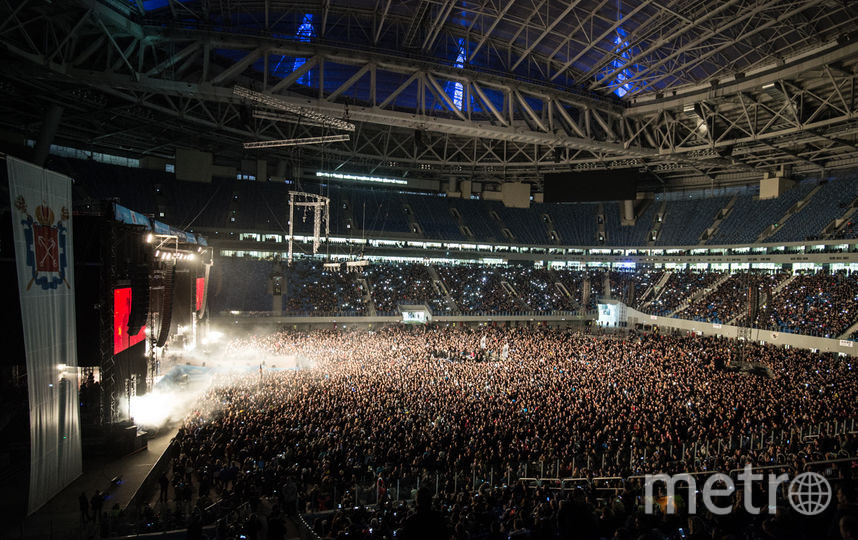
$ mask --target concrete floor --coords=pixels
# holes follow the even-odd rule
[[[92,523],[85,525],[81,523],[78,498],[82,491],[91,499],[96,489],[106,494],[103,510],[108,511],[117,503],[121,508],[125,508],[177,432],[177,428],[169,428],[161,431],[149,441],[147,448],[136,453],[119,458],[101,457],[85,460],[83,464],[83,474],[36,512],[28,517],[17,530],[0,532],[0,537],[14,539],[41,539],[59,540],[84,539],[97,537],[98,532]],[[111,485],[111,479],[120,475],[123,481],[118,485]]]

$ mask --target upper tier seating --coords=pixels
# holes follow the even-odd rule
[[[598,205],[591,203],[572,204],[567,202],[557,204],[547,204],[533,205],[538,214],[549,214],[560,240],[560,245],[583,246],[597,245],[597,227],[596,214]]]
[[[433,196],[424,196],[410,195],[407,200],[414,212],[415,217],[427,238],[451,241],[460,241],[465,239],[456,220],[449,211],[450,207],[449,202],[444,198]]]
[[[355,227],[379,235],[386,233],[407,233],[411,232],[409,220],[400,197],[396,192],[378,191],[362,189],[337,190],[340,198],[349,202],[353,217]]]
[[[727,217],[723,220],[713,236],[706,243],[712,245],[741,244],[747,244],[755,242],[765,229],[779,221],[794,204],[806,196],[813,188],[813,184],[802,184],[787,191],[779,197],[774,199],[760,200],[753,196],[745,195],[739,196]]]
[[[498,223],[491,214],[491,210],[496,210],[502,205],[495,201],[479,201],[467,199],[460,199],[452,198],[448,200],[451,207],[457,210],[461,217],[463,225],[467,227],[473,234],[473,240],[487,242],[507,242],[506,238],[502,234],[501,229]]]
[[[320,191],[330,196],[330,232],[337,236],[359,235],[449,241],[574,246],[647,246],[650,232],[657,226],[655,218],[662,202],[651,201],[632,226],[620,226],[621,203],[533,203],[529,209],[506,208],[501,202],[401,193],[391,189],[313,185],[311,191]],[[288,192],[296,187],[291,184],[216,178],[210,183],[176,181],[175,175],[164,172],[107,165],[91,161],[53,157],[51,166],[75,179],[74,196],[77,202],[99,199],[118,199],[121,204],[181,228],[285,234],[289,227]],[[708,241],[708,245],[753,243],[765,229],[781,220],[786,212],[815,186],[805,182],[773,200],[760,201],[749,195],[738,196],[732,209]],[[829,222],[844,215],[858,195],[858,176],[851,172],[824,184],[803,209],[790,218],[766,242],[800,241],[817,238]],[[730,197],[711,198],[667,201],[656,246],[695,246]],[[311,234],[313,224],[311,213],[296,208],[293,226],[297,234]],[[604,212],[605,241],[598,239],[597,211],[601,205]],[[841,239],[858,236],[858,226],[847,226],[837,234]],[[413,233],[412,220],[419,224],[424,235]],[[547,233],[553,229],[557,236],[556,242]],[[513,240],[504,235],[503,228],[509,229]]]
[[[823,228],[831,221],[842,216],[850,205],[858,196],[858,177],[850,176],[824,183],[820,189],[800,211],[783,224],[767,241],[775,242],[798,241],[818,238]]]
[[[716,197],[718,198],[668,201],[663,218],[663,223],[655,245],[666,246],[673,246],[696,245],[700,237],[706,229],[712,225],[717,214],[730,200],[726,197]]]
[[[658,204],[651,201],[641,214],[637,218],[633,226],[621,226],[622,203],[606,203],[605,224],[606,234],[605,245],[616,246],[647,245],[649,234],[653,228],[653,224]]]

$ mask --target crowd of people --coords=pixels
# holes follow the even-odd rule
[[[446,302],[443,292],[434,281],[428,266],[422,264],[406,263],[369,264],[365,273],[373,292],[373,300],[377,311],[381,313],[395,313],[399,304],[426,304],[432,309],[433,313],[440,314],[450,310],[450,306]]]
[[[837,338],[858,320],[858,311],[853,307],[858,298],[858,280],[843,272],[799,273],[782,287],[778,287],[792,275],[784,272],[770,271],[738,272],[731,275],[724,272],[685,269],[663,270],[640,268],[619,270],[477,264],[445,265],[414,262],[374,262],[359,270],[327,269],[318,261],[296,261],[291,268],[284,265],[285,291],[284,311],[288,314],[329,313],[365,315],[371,304],[379,314],[394,314],[400,304],[427,304],[434,314],[514,313],[594,310],[598,299],[607,295],[645,313],[719,323],[747,323],[749,288],[761,292],[760,305],[752,326],[780,331]],[[665,272],[671,272],[664,283]]]
[[[640,307],[643,311],[657,315],[666,316],[687,305],[696,294],[715,285],[718,280],[724,278],[723,274],[716,272],[685,270],[672,271],[666,283],[656,291],[652,298]]]
[[[832,273],[821,272],[817,273],[799,274],[774,296],[768,319],[759,316],[754,326],[777,328],[784,331],[837,338],[858,320],[858,281],[855,276],[840,272]]]
[[[594,335],[546,328],[386,327],[375,331],[287,331],[238,339],[226,347],[226,355],[248,351],[302,356],[306,370],[262,372],[216,382],[184,423],[176,439],[183,464],[201,484],[218,487],[221,496],[256,509],[264,499],[265,515],[347,509],[311,522],[319,535],[340,538],[392,538],[394,529],[409,539],[421,520],[431,521],[443,538],[637,537],[651,529],[676,528],[675,518],[639,515],[640,487],[628,482],[618,489],[616,500],[607,501],[593,490],[594,477],[624,477],[651,472],[728,471],[750,463],[800,471],[806,463],[857,454],[856,440],[843,426],[858,414],[858,371],[848,360],[827,354],[749,345],[742,354],[732,342],[714,338],[652,334]],[[536,462],[556,476],[590,480],[573,492],[527,487],[520,478],[537,474]],[[733,371],[739,358],[752,359],[768,376]],[[732,531],[737,525],[701,517],[696,527]],[[767,516],[769,527],[789,525],[790,516]],[[396,501],[417,499],[416,515]],[[288,482],[294,482],[295,497],[283,497]],[[363,508],[367,502],[380,503],[373,510]]]
[[[733,275],[710,293],[702,296],[676,315],[682,318],[725,324],[742,317],[742,321],[746,321],[749,314],[749,306],[750,294],[755,292],[759,299],[757,311],[766,311],[773,290],[789,276],[784,273],[749,273],[741,272]]]
[[[350,313],[360,315],[366,313],[365,294],[354,273],[326,269],[319,261],[300,260],[295,262],[291,268],[287,267],[285,274],[287,290],[285,296],[284,310],[288,313]]]
[[[464,313],[485,312],[506,312],[521,311],[517,306],[516,298],[503,285],[504,279],[496,273],[494,268],[482,265],[437,266],[438,273],[459,310]]]

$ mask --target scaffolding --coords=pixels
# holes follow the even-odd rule
[[[329,235],[329,215],[330,199],[324,196],[302,192],[293,191],[289,191],[289,238],[287,263],[291,265],[293,258],[294,226],[295,207],[313,210],[313,241],[312,248],[314,256],[318,251],[320,243],[322,222],[324,222],[324,236],[326,239]]]

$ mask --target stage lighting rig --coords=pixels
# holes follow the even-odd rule
[[[329,235],[329,216],[330,198],[316,194],[294,191],[289,191],[289,234],[287,263],[291,265],[293,258],[294,220],[295,208],[313,209],[313,254],[317,253],[320,244],[322,223],[324,223],[324,237],[327,239]]]
[[[347,133],[340,135],[336,135],[313,137],[278,140],[263,141],[243,143],[243,149],[253,149],[308,145],[315,144],[320,144],[334,142],[345,142],[351,138]]]
[[[234,95],[246,99],[265,105],[271,108],[288,112],[303,118],[308,119],[322,126],[351,132],[355,131],[355,125],[345,120],[323,114],[305,107],[295,106],[288,103],[274,96],[268,95],[239,86],[234,86]]]

